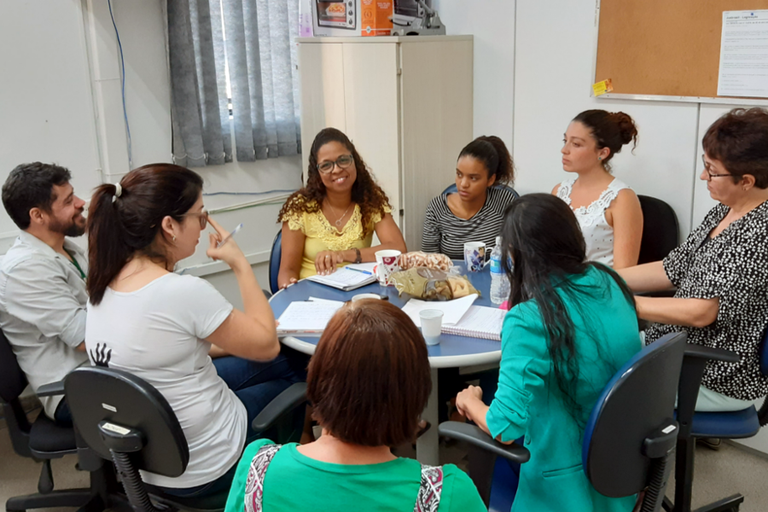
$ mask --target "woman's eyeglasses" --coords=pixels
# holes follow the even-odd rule
[[[702,155],[702,159],[704,167],[704,171],[707,173],[708,177],[708,181],[711,181],[712,178],[720,177],[733,176],[730,174],[719,174],[711,172],[711,164],[709,164],[706,160],[704,155]]]
[[[317,167],[319,172],[323,174],[328,174],[333,171],[335,166],[337,166],[341,169],[346,169],[350,167],[354,162],[352,155],[340,155],[336,161],[329,161],[327,160],[319,163]]]
[[[185,214],[183,215],[186,216],[194,215],[198,216],[198,219],[200,226],[201,229],[205,229],[207,225],[208,221],[208,212],[205,210],[203,210],[199,212],[193,212]]]

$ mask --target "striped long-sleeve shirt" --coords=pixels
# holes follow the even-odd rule
[[[495,244],[495,238],[500,235],[503,222],[503,214],[507,206],[511,204],[515,196],[511,188],[504,187],[492,187],[488,189],[485,205],[470,219],[462,219],[453,214],[447,204],[447,195],[442,194],[432,199],[426,209],[422,242],[422,248],[423,252],[447,254],[451,259],[463,260],[463,246],[465,242],[484,242],[486,246],[486,256],[489,256],[492,248]]]

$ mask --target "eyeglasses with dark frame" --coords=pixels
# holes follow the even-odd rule
[[[711,181],[712,178],[721,177],[734,176],[731,174],[718,174],[710,172],[711,166],[712,165],[708,163],[705,158],[705,155],[702,154],[702,161],[704,166],[704,170],[707,174],[709,179],[706,181]]]
[[[333,171],[335,166],[337,166],[341,169],[347,169],[354,163],[354,159],[350,153],[346,155],[341,155],[334,161],[327,160],[322,162],[317,165],[318,171],[322,174],[329,174]]]
[[[183,215],[183,216],[187,216],[194,215],[198,216],[198,219],[201,229],[205,229],[207,225],[208,221],[208,212],[205,210],[198,212],[190,212]]]

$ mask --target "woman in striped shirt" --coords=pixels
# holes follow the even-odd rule
[[[422,240],[422,251],[445,254],[452,259],[463,260],[463,246],[465,242],[484,242],[487,248],[486,256],[490,256],[490,250],[501,231],[504,211],[517,195],[509,186],[514,182],[514,172],[512,158],[503,141],[495,136],[480,136],[463,148],[458,158],[455,179],[457,192],[436,196],[429,204],[426,210]]]

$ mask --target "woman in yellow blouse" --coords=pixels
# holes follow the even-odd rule
[[[386,194],[376,183],[372,175],[346,135],[335,128],[326,128],[319,132],[313,142],[309,156],[308,177],[306,186],[289,197],[279,214],[279,219],[282,223],[282,254],[278,279],[279,286],[283,288],[297,280],[317,274],[328,274],[349,263],[375,261],[375,251],[393,249],[407,252],[402,234],[394,221]],[[382,244],[371,248],[374,231]]]

